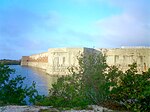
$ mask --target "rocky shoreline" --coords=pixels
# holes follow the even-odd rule
[[[110,110],[106,108],[99,106],[95,105],[91,105],[91,109],[93,110],[65,110],[61,111],[57,109],[50,106],[22,106],[10,105],[8,106],[1,106],[0,108],[0,112],[118,112],[120,111],[116,111]]]

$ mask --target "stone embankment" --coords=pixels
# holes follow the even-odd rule
[[[91,110],[67,110],[61,111],[55,108],[53,108],[50,106],[4,106],[0,107],[0,112],[120,112],[122,111],[118,111],[110,110],[106,108],[99,106],[95,105],[91,105],[93,106],[90,106]]]

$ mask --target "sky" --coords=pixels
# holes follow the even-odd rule
[[[79,47],[102,48],[118,48],[122,46],[150,46],[150,0],[0,0],[0,59],[21,59],[21,57],[42,52],[46,52],[49,48],[74,47]]]

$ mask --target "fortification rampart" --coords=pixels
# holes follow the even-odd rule
[[[137,64],[137,69],[139,72],[146,71],[150,68],[150,48],[142,47],[130,48],[132,47],[121,47],[123,48],[104,49],[105,48],[100,49],[84,48],[52,48],[48,50],[48,52],[37,54],[29,56],[23,56],[22,58],[21,65],[23,65],[35,67],[45,69],[48,74],[57,75],[64,75],[68,74],[68,68],[72,66],[78,66],[78,62],[77,57],[81,54],[87,55],[93,52],[103,53],[106,57],[107,64],[111,66],[113,65],[117,66],[122,70],[124,71],[128,69],[128,65],[134,63],[132,62],[136,62]]]
[[[23,56],[22,58],[21,65],[26,66],[37,67],[38,68],[45,69],[46,71],[48,64],[48,52],[43,52],[45,53],[36,54],[29,56]]]
[[[150,68],[150,48],[136,47],[138,48],[124,48],[108,49],[103,49],[103,51],[102,51],[106,56],[106,60],[108,65],[115,65],[119,67],[120,67],[120,69],[124,71],[128,69],[128,65],[134,63],[134,62],[137,63],[137,70],[140,72],[149,70],[147,69]]]

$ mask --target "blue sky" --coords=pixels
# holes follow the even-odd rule
[[[23,56],[47,51],[48,48],[69,47],[85,47],[108,48],[114,48],[124,46],[150,46],[150,0],[0,0],[0,59],[19,59]]]

